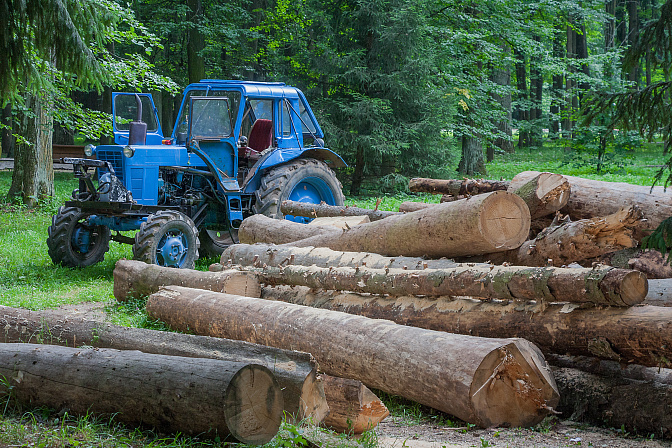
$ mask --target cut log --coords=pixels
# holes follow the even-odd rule
[[[200,358],[187,358],[108,349],[88,349],[16,343],[0,346],[0,373],[6,380],[0,387],[6,395],[32,407],[47,406],[80,415],[96,414],[113,415],[120,422],[149,425],[161,431],[216,437],[230,434],[240,442],[261,445],[271,440],[279,429],[283,415],[282,392],[272,372],[264,366]]]
[[[398,212],[358,208],[353,206],[336,206],[328,205],[323,203],[317,204],[285,200],[281,205],[281,212],[285,215],[300,216],[313,218],[322,217],[357,216],[369,216],[370,221],[375,221],[399,214]]]
[[[672,279],[648,279],[649,289],[646,297],[644,303],[650,305],[672,307]]]
[[[179,285],[246,296],[259,297],[261,290],[259,282],[254,275],[235,270],[219,272],[204,272],[187,269],[178,269],[163,267],[138,261],[121,259],[116,264],[113,272],[114,280],[113,292],[116,299],[122,302],[147,296],[157,291],[163,285]]]
[[[672,266],[668,263],[666,263],[666,258],[659,251],[653,250],[646,250],[637,256],[627,261],[630,268],[640,271],[646,274],[647,278],[654,279],[663,279],[672,278]]]
[[[456,200],[465,199],[466,197],[467,196],[460,195],[456,196],[444,194],[442,197],[441,196],[440,203],[447,202],[452,202]]]
[[[85,319],[75,314],[52,310],[32,311],[0,306],[0,326],[3,330],[2,342],[9,343],[17,342],[40,343],[73,347],[88,346],[126,350],[137,350],[147,353],[193,358],[209,358],[232,362],[263,365],[274,373],[282,389],[286,414],[298,420],[309,418],[316,424],[320,423],[328,412],[323,384],[317,374],[317,365],[309,353],[272,348],[240,341],[144,329],[123,327]]]
[[[623,207],[637,205],[642,210],[646,223],[642,230],[653,230],[665,219],[672,216],[672,191],[664,191],[664,187],[654,187],[652,192],[650,186],[641,186],[628,184],[593,180],[570,176],[565,176],[571,186],[571,193],[567,206],[563,209],[563,213],[567,213],[574,219],[578,219],[598,217],[616,213]],[[526,171],[515,176],[511,184],[523,183],[540,173],[532,171]],[[645,234],[640,232],[636,235],[637,239]]]
[[[323,234],[290,243],[298,247],[313,246],[328,247],[334,250],[371,252],[389,256],[412,256],[447,257],[473,255],[503,251],[519,247],[527,237],[530,225],[529,210],[521,198],[513,194],[502,191],[497,191],[454,202],[440,204],[426,209],[357,226],[340,234]]]
[[[591,356],[654,367],[671,365],[672,355],[672,308],[651,306],[596,308],[582,309],[573,304],[533,304],[486,302],[470,299],[403,297],[383,297],[351,293],[315,292],[303,287],[262,287],[262,297],[375,318],[388,319],[403,325],[410,325],[433,330],[487,337],[510,337],[525,338],[538,346],[545,353],[552,353]]]
[[[238,231],[239,241],[247,244],[262,243],[283,244],[290,243],[317,235],[329,234],[340,235],[343,231],[332,226],[312,226],[283,219],[281,220],[268,217],[262,214],[255,214],[244,219]]]
[[[523,199],[530,209],[531,219],[535,219],[553,214],[564,207],[567,203],[570,197],[570,184],[564,176],[557,174],[544,172],[537,175],[527,181],[520,184],[512,181],[507,190],[519,196]]]
[[[221,261],[222,265],[265,266],[263,265],[278,267],[288,265],[296,265],[326,267],[357,267],[364,266],[374,269],[441,269],[458,267],[458,263],[448,259],[427,260],[419,257],[387,257],[376,254],[364,252],[341,252],[321,247],[309,247],[278,246],[266,244],[249,245],[245,244],[236,244],[228,247],[222,254]],[[490,266],[484,263],[472,265],[476,266]]]
[[[325,426],[337,432],[351,434],[360,434],[375,427],[389,415],[389,411],[382,401],[360,381],[335,377],[328,375],[323,375],[323,380],[325,387],[325,391],[330,412],[323,422]]]
[[[664,384],[672,386],[672,369],[656,367],[650,367],[634,364],[625,365],[616,361],[608,360],[585,356],[570,356],[566,355],[548,354],[547,361],[556,367],[571,368],[580,370],[600,376],[604,376],[615,379],[643,381]]]
[[[639,381],[617,376],[597,375],[576,369],[563,367],[552,369],[562,398],[557,410],[566,418],[575,421],[585,421],[595,424],[624,429],[645,436],[654,434],[658,437],[668,438],[672,437],[672,386],[651,381]]]
[[[439,296],[470,296],[488,299],[531,300],[554,302],[590,303],[598,305],[631,306],[643,302],[648,291],[646,277],[640,272],[609,267],[587,268],[533,268],[496,266],[482,267],[471,267],[465,265],[451,269],[438,270],[432,269],[421,270],[381,269],[338,267],[322,268],[314,266],[289,266],[279,268],[267,266],[259,269],[251,268],[261,281],[270,285],[285,285],[306,286],[312,288],[397,296],[410,295]]]
[[[466,179],[462,180],[450,179],[446,180],[423,178],[414,178],[409,181],[409,188],[411,192],[422,192],[436,194],[445,194],[454,196],[463,195],[474,195],[502,190],[507,190],[509,183],[508,181],[504,181],[477,179]]]
[[[369,386],[416,401],[480,426],[530,426],[540,421],[557,402],[557,392],[542,355],[533,345],[522,339],[484,339],[425,330],[367,318],[271,301],[177,287],[166,287],[148,298],[147,311],[152,318],[161,319],[175,329],[189,329],[195,332],[250,341],[276,346],[311,351],[326,374],[356,379]]]
[[[626,248],[637,246],[637,241],[634,237],[635,230],[641,225],[641,212],[635,205],[611,215],[600,218],[585,219],[572,222],[565,221],[560,223],[556,221],[537,235],[535,239],[526,241],[518,249],[500,253],[489,254],[461,261],[489,261],[496,264],[506,262],[516,265],[526,266],[567,265],[571,263],[594,258],[612,252]]]
[[[365,216],[355,216],[333,217],[321,217],[313,219],[308,225],[315,226],[331,226],[341,230],[347,229],[353,227],[357,225],[366,223],[371,222],[368,216],[364,215]]]
[[[427,208],[438,204],[434,203],[429,203],[409,201],[404,201],[399,206],[399,211],[404,213],[413,212]]]

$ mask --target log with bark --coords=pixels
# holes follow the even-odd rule
[[[368,216],[364,215],[365,216],[355,216],[333,217],[321,217],[313,219],[308,225],[313,226],[331,226],[341,230],[347,229],[358,225],[371,222]]]
[[[637,271],[601,266],[594,268],[536,268],[509,266],[472,267],[465,265],[450,269],[434,269],[416,270],[337,267],[289,266],[280,267],[248,268],[257,275],[262,282],[271,285],[288,285],[305,286],[315,289],[335,290],[396,296],[411,295],[438,296],[469,296],[487,299],[530,300],[553,302],[591,303],[598,305],[630,306],[642,303],[647,294],[647,278]]]
[[[95,414],[112,415],[121,422],[149,425],[161,431],[180,432],[188,435],[225,436],[230,434],[240,442],[259,445],[270,441],[278,431],[283,417],[283,398],[279,384],[270,370],[260,365],[201,358],[188,358],[109,349],[75,348],[19,343],[0,345],[0,374],[5,380],[0,387],[6,395],[19,402],[34,407],[44,406],[82,415]]]
[[[524,338],[537,345],[545,353],[550,353],[592,356],[648,366],[669,366],[672,359],[672,308],[652,306],[593,308],[581,309],[575,304],[561,304],[501,302],[487,302],[466,298],[385,297],[352,293],[314,292],[304,287],[264,287],[261,297],[375,318],[388,319],[402,325],[409,325],[439,331],[466,334],[483,337],[505,337]]]
[[[328,375],[323,375],[326,396],[329,404],[329,413],[324,422],[325,426],[340,433],[359,434],[374,428],[389,415],[389,411],[382,401],[369,389],[363,385],[361,381],[336,377]]]
[[[368,386],[407,398],[451,414],[468,422],[483,426],[529,426],[539,422],[557,402],[557,392],[542,355],[535,346],[522,339],[485,339],[425,330],[367,318],[271,301],[177,287],[166,287],[148,298],[147,311],[150,316],[164,321],[174,329],[187,328],[195,332],[250,341],[276,346],[311,351],[326,374],[360,380]]]
[[[282,389],[286,414],[299,420],[309,417],[316,424],[320,423],[328,412],[323,383],[317,373],[317,364],[309,353],[273,348],[234,340],[118,326],[105,322],[98,322],[86,319],[75,313],[52,310],[31,311],[0,306],[0,326],[3,330],[2,342],[9,343],[17,342],[40,343],[73,347],[86,346],[124,350],[137,350],[148,353],[193,358],[209,358],[232,362],[262,365],[273,371]]]
[[[598,375],[574,368],[561,367],[552,369],[562,398],[557,410],[562,414],[562,418],[578,421],[585,421],[595,424],[624,429],[630,432],[646,436],[654,434],[658,437],[668,438],[672,437],[672,386],[652,381],[640,381],[616,376]]]
[[[663,279],[672,278],[672,266],[667,261],[666,256],[663,256],[658,250],[647,250],[628,260],[628,264],[630,268],[638,270],[646,274],[648,279]]]
[[[646,223],[642,230],[654,229],[665,219],[672,216],[672,192],[666,192],[663,187],[654,187],[652,192],[650,186],[641,186],[622,183],[599,181],[570,176],[565,176],[571,185],[571,193],[567,206],[563,209],[563,213],[567,213],[574,219],[590,218],[603,216],[615,213],[625,206],[636,205],[642,210]],[[525,182],[540,173],[533,171],[526,171],[515,176],[511,183],[513,184]],[[636,235],[638,239],[645,234],[640,232]]]
[[[635,232],[642,224],[642,214],[638,207],[630,206],[610,215],[599,218],[584,219],[572,222],[565,220],[556,220],[547,228],[541,232],[532,240],[528,240],[517,249],[505,252],[489,254],[461,260],[465,261],[482,262],[487,261],[497,264],[507,262],[516,265],[526,266],[567,265],[571,263],[591,259],[612,252],[626,248],[635,247],[638,243],[634,236]]]
[[[308,226],[302,223],[298,223],[284,219],[281,220],[268,217],[262,214],[255,214],[244,219],[238,230],[239,242],[247,244],[262,243],[283,244],[290,243],[317,235],[328,235],[330,234],[339,235],[344,231],[332,226]]]
[[[328,247],[334,250],[371,252],[389,256],[414,256],[447,257],[473,255],[503,251],[519,247],[527,237],[530,225],[530,217],[528,208],[521,198],[513,194],[502,191],[497,191],[454,202],[440,204],[426,209],[360,225],[339,234],[334,233],[318,235],[291,243],[296,247],[315,246]]]
[[[399,206],[399,212],[406,213],[413,212],[424,209],[438,204],[435,203],[430,203],[410,201],[403,201]]]
[[[461,266],[450,259],[425,259],[417,257],[388,257],[372,253],[362,252],[343,252],[321,247],[309,247],[278,246],[270,244],[236,244],[228,247],[221,256],[221,264],[229,266],[233,264],[259,267],[264,265],[278,267],[289,265],[296,265],[326,267],[357,267],[364,266],[374,269],[446,269]],[[488,267],[489,265],[483,263],[470,265]]]
[[[530,209],[531,219],[535,219],[550,215],[563,208],[567,203],[570,197],[570,185],[567,179],[563,176],[558,174],[542,172],[523,183],[511,182],[507,191],[511,192],[519,196],[523,199]]]
[[[644,302],[646,304],[659,306],[672,307],[672,279],[648,279],[649,289]]]
[[[504,181],[477,179],[450,179],[446,180],[423,178],[414,178],[409,181],[409,188],[411,192],[422,192],[436,194],[445,194],[454,196],[463,195],[473,195],[502,190],[507,190],[509,183],[508,181]]]
[[[317,204],[285,200],[281,204],[281,212],[285,215],[300,216],[313,218],[322,217],[357,216],[367,215],[371,221],[375,221],[399,214],[398,212],[358,208],[353,206],[336,206],[328,205],[323,203]]]
[[[260,284],[255,276],[236,270],[231,270],[220,272],[204,272],[187,269],[178,269],[163,267],[138,261],[121,259],[116,264],[113,272],[114,282],[113,292],[116,299],[121,302],[148,296],[157,291],[163,285],[179,285],[246,296],[259,297],[261,290]]]
[[[452,202],[456,200],[464,199],[467,197],[463,195],[454,196],[452,195],[443,194],[440,200],[440,203],[447,202]]]

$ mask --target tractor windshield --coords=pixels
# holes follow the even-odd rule
[[[221,139],[230,136],[232,132],[231,118],[228,98],[224,97],[195,97],[191,96],[191,107],[190,134],[192,139],[203,140]]]
[[[190,105],[192,97],[201,96],[225,97],[229,99],[230,109],[236,113],[237,113],[241,95],[239,92],[235,91],[213,90],[205,91],[207,90],[189,90],[186,94],[177,124],[176,135],[180,133],[186,134],[188,130],[188,122]]]

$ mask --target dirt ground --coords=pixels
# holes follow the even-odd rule
[[[534,429],[506,428],[483,429],[473,428],[456,428],[427,423],[418,423],[408,419],[390,416],[376,428],[374,438],[370,442],[376,441],[379,448],[475,448],[491,447],[524,448],[596,447],[609,448],[672,448],[672,440],[651,440],[633,437],[617,430],[595,427],[576,422],[554,419],[546,421]],[[72,305],[63,305],[60,309],[83,318],[98,320],[106,320],[105,303],[95,302]],[[313,442],[320,445],[319,440],[311,438]],[[362,446],[358,443],[352,446]]]

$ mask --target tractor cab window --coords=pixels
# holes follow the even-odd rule
[[[191,138],[199,140],[219,140],[223,138],[228,137],[232,134],[230,107],[229,99],[225,97],[214,96],[202,97],[191,96],[190,101],[191,116],[190,125],[190,134]]]
[[[225,97],[229,100],[230,111],[235,114],[237,114],[241,96],[240,92],[236,91],[212,90],[207,91],[205,90],[192,90],[187,93],[183,103],[183,107],[181,111],[175,135],[182,133],[186,135],[188,128],[189,111],[192,97],[202,96]]]
[[[137,119],[138,108],[136,98],[134,94],[119,94],[114,97],[115,102],[114,107],[115,115],[114,120],[116,131],[129,131],[131,122]],[[149,96],[140,94],[140,98],[142,107],[142,113],[141,117],[143,122],[147,123],[147,132],[156,132],[158,129],[158,125],[154,111]]]
[[[247,141],[242,145],[252,150],[256,153],[260,153],[269,147],[274,145],[273,140],[273,123],[274,119],[273,108],[273,100],[269,99],[248,99],[244,111],[240,135],[245,137]]]
[[[304,100],[301,98],[299,102],[299,113],[304,129],[304,134],[310,135],[310,133],[315,134],[317,131],[316,127],[304,103]]]

